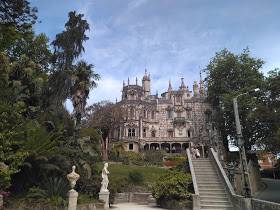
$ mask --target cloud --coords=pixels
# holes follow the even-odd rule
[[[89,34],[90,40],[85,43],[86,52],[82,55],[88,62],[95,65],[95,69],[102,77],[99,86],[90,93],[89,103],[109,99],[114,102],[116,97],[119,98],[123,80],[127,80],[127,77],[131,77],[131,82],[137,76],[140,82],[146,67],[150,71],[152,78],[152,90],[154,94],[157,89],[160,93],[165,91],[168,85],[168,80],[172,79],[173,89],[179,86],[181,77],[185,77],[185,83],[191,88],[193,81],[199,79],[199,71],[204,68],[217,51],[226,48],[235,53],[240,53],[244,47],[249,46],[253,56],[264,59],[266,63],[263,68],[264,72],[280,66],[279,56],[280,52],[280,24],[278,20],[280,5],[280,1],[272,1],[268,3],[261,0],[254,0],[244,1],[240,0],[232,1],[222,1],[178,0],[174,1],[168,0],[109,0],[95,1],[89,0],[73,1],[63,0],[59,1],[49,0],[48,2],[40,1],[39,14],[39,19],[43,20],[43,24],[37,29],[53,34],[60,32],[57,27],[63,27],[69,9],[75,9],[83,13],[90,24],[91,30]],[[32,2],[37,4],[37,0]]]

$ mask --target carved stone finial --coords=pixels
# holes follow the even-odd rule
[[[67,175],[67,178],[70,183],[71,189],[74,189],[75,186],[77,181],[80,177],[80,175],[75,172],[76,168],[76,167],[74,164],[72,167],[72,172]]]

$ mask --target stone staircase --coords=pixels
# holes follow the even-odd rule
[[[205,209],[210,210],[234,210],[231,202],[228,195],[226,188],[222,179],[219,175],[218,172],[212,163],[212,159],[202,158],[197,159],[192,159],[193,166],[198,188],[200,204],[200,208],[201,210]]]

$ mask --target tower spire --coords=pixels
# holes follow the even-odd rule
[[[138,85],[138,78],[136,76],[136,85]]]
[[[172,89],[171,80],[169,80],[169,84],[168,89],[169,92],[173,90]]]
[[[130,81],[128,76],[128,81],[127,82],[129,86]]]

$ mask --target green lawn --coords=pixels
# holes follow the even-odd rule
[[[108,169],[110,173],[109,176],[109,180],[113,180],[112,181],[123,178],[128,178],[129,173],[133,171],[136,172],[138,172],[142,174],[144,178],[143,185],[147,185],[151,183],[154,183],[157,179],[168,171],[168,169],[161,168],[157,167],[149,166],[136,166],[126,165],[110,163]],[[97,166],[101,169],[103,165],[101,164],[100,164]]]

